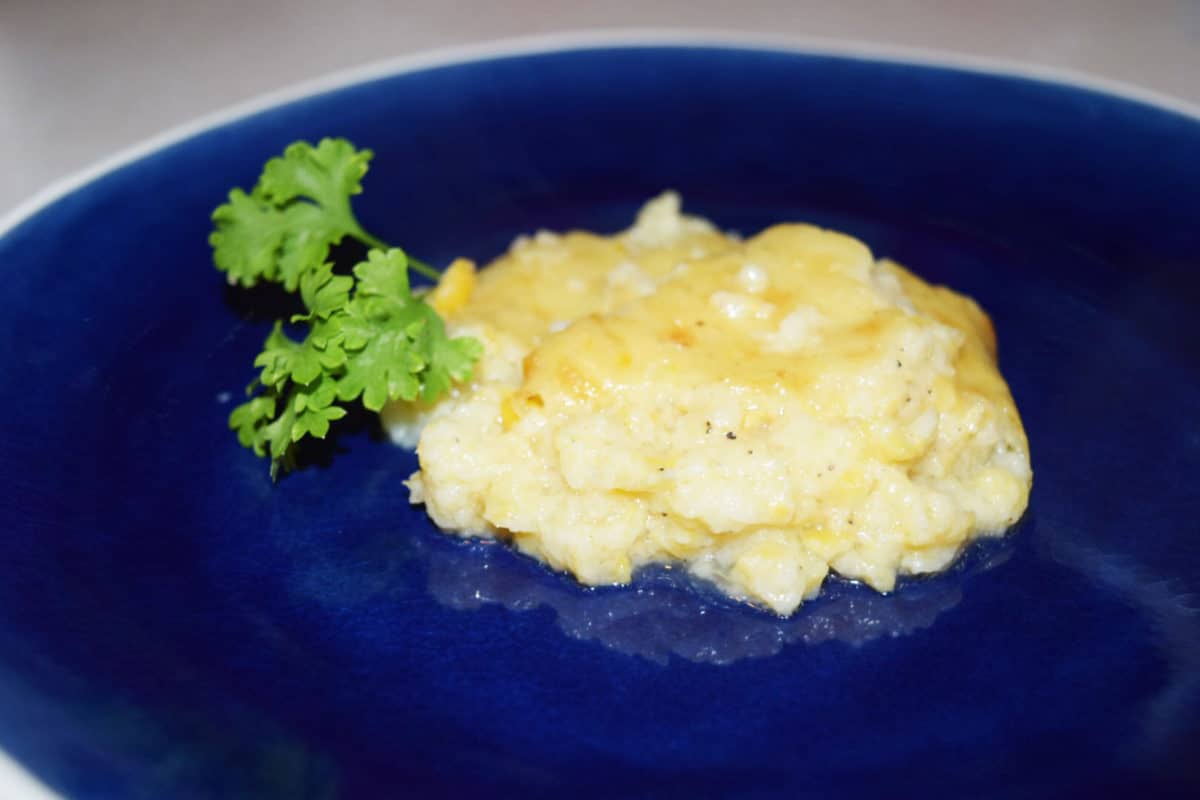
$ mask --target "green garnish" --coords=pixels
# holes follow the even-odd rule
[[[469,380],[483,346],[473,338],[448,338],[442,318],[422,297],[411,292],[408,269],[436,279],[440,272],[365,232],[353,214],[349,198],[359,192],[372,152],[355,149],[347,140],[325,138],[316,146],[299,141],[268,162],[250,194],[235,188],[211,216],[216,226],[209,238],[215,263],[233,283],[249,287],[261,281],[280,283],[287,291],[298,291],[306,312],[292,316],[290,323],[307,325],[307,334],[301,342],[290,337],[279,320],[254,363],[262,372],[247,390],[250,399],[233,410],[228,421],[243,445],[271,459],[271,478],[295,465],[297,443],[307,436],[324,439],[332,423],[346,415],[346,404],[359,400],[370,411],[379,411],[389,400],[432,401],[448,391],[453,383]],[[336,275],[327,259],[331,248],[348,235],[372,248],[349,275]]]

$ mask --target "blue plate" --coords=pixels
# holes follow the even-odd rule
[[[116,167],[19,221],[0,239],[0,436],[0,746],[67,797],[696,796],[780,797],[821,796],[1056,797],[1137,792],[1186,795],[1200,787],[1200,314],[1200,122],[1188,114],[1085,88],[1012,75],[771,49],[672,44],[507,53],[381,74],[212,126]],[[1029,514],[1012,536],[972,548],[948,574],[904,584],[890,597],[840,582],[788,621],[728,603],[664,570],[640,574],[633,588],[588,590],[500,547],[445,538],[406,500],[413,455],[386,443],[365,415],[278,485],[225,427],[274,313],[271,298],[226,290],[206,247],[210,210],[291,140],[341,134],[378,154],[356,206],[367,228],[436,262],[461,254],[486,261],[518,234],[540,227],[612,230],[627,223],[639,203],[667,186],[681,191],[690,209],[747,233],[778,220],[808,220],[850,232],[925,276],[974,295],[995,317],[1005,371],[1028,428],[1036,476]]]

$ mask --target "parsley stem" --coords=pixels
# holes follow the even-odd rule
[[[441,273],[438,269],[406,253],[408,267],[436,282],[440,279]],[[388,244],[366,232],[359,227],[354,235],[361,241],[371,247],[383,250],[391,249]]]
[[[411,256],[407,256],[408,266],[423,275],[434,281],[440,280],[441,272],[435,268]]]
[[[391,249],[388,244],[368,233],[356,224],[353,235],[362,242],[372,248],[383,250]]]

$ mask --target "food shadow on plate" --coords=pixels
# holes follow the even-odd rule
[[[286,320],[305,310],[298,290],[289,292],[279,283],[264,281],[250,287],[228,283],[214,266],[212,272],[213,280],[223,283],[222,302],[237,318],[245,322],[273,324],[277,320]],[[328,260],[333,266],[335,274],[348,275],[355,265],[366,258],[367,248],[348,238],[330,249]],[[414,274],[409,276],[415,286],[425,282],[419,275]],[[298,327],[293,333],[303,330]]]
[[[252,287],[246,287],[225,283],[222,289],[222,302],[239,320],[249,323],[273,324],[275,320],[286,320],[294,314],[303,312],[303,307],[297,295],[287,292],[280,284],[263,282]],[[270,328],[266,327],[263,332],[264,340]]]
[[[904,636],[932,626],[939,616],[960,603],[964,578],[1004,564],[1012,555],[1015,530],[1002,538],[974,542],[948,571],[937,576],[903,579],[894,592],[884,595],[858,583],[830,576],[820,594],[787,619],[723,597],[714,587],[677,568],[658,566],[639,571],[630,586],[582,587],[566,575],[555,574],[497,542],[416,537],[415,545],[428,570],[428,590],[439,603],[464,612],[495,604],[517,613],[545,606],[554,612],[557,626],[569,637],[598,643],[615,651],[665,665],[674,656],[691,662],[725,665],[745,659],[771,657],[790,644],[814,645],[832,641],[857,646],[877,639]]]

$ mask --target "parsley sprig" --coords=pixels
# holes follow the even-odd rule
[[[356,149],[345,139],[324,139],[315,146],[303,141],[291,144],[281,156],[269,160],[251,193],[235,188],[211,216],[216,227],[210,236],[215,265],[234,283],[249,287],[261,281],[281,283],[286,290],[299,292],[305,311],[291,317],[291,324],[307,326],[307,335],[299,341],[290,337],[278,320],[253,364],[261,371],[248,390],[249,400],[234,409],[228,421],[243,445],[271,459],[271,476],[295,466],[297,443],[309,436],[323,440],[333,423],[347,414],[346,405],[359,400],[368,410],[379,411],[389,400],[431,401],[450,390],[453,383],[469,380],[482,348],[475,338],[450,338],[438,313],[410,288],[409,268],[436,280],[440,272],[367,233],[354,216],[349,199],[359,193],[372,152]],[[349,275],[336,275],[327,259],[331,248],[349,235],[372,248]]]

